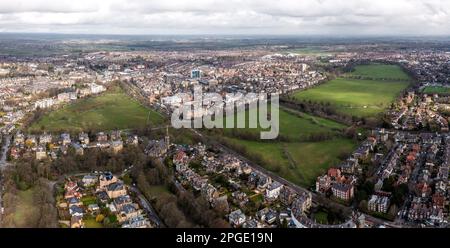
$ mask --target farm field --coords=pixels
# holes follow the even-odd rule
[[[338,78],[325,83],[310,89],[294,93],[293,96],[297,101],[309,101],[321,103],[328,103],[332,106],[335,106],[337,112],[358,117],[372,117],[381,113],[393,102],[400,92],[406,88],[410,83],[406,80],[408,77],[399,67],[390,65],[366,65],[357,67],[355,71],[350,74],[354,76],[360,75],[365,77],[378,78],[373,80],[349,78]],[[403,81],[390,81],[390,78],[397,78]]]
[[[147,125],[157,125],[163,123],[164,119],[161,115],[141,105],[135,100],[126,95],[120,87],[116,87],[99,96],[81,99],[74,103],[66,105],[45,115],[41,119],[34,123],[29,128],[29,132],[37,132],[41,131],[54,132],[59,132],[63,131],[72,132],[77,132],[90,130],[95,131],[104,130],[141,128]]]

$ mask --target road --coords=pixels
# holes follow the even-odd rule
[[[145,197],[140,191],[140,190],[135,187],[131,186],[130,187],[130,191],[134,192],[139,199],[142,207],[146,210],[148,217],[156,226],[157,228],[164,227],[164,225],[161,219],[160,219],[151,205]]]

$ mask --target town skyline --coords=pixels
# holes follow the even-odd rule
[[[209,0],[195,1],[124,1],[118,0],[96,1],[63,1],[41,0],[35,1],[22,0],[0,3],[0,32],[62,33],[99,34],[122,34],[126,35],[137,34],[216,34],[228,35],[233,34],[259,35],[263,34],[284,35],[353,35],[357,29],[359,35],[382,35],[393,36],[398,35],[417,36],[449,35],[450,31],[447,24],[450,20],[450,14],[445,10],[450,7],[448,2],[415,0],[411,1],[352,1],[319,1],[309,0],[300,2],[287,0],[274,2],[266,1],[213,1]]]

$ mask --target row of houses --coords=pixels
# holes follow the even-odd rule
[[[17,159],[25,153],[30,152],[34,153],[36,159],[40,160],[48,158],[56,159],[59,153],[65,154],[69,148],[73,148],[77,154],[82,155],[84,154],[84,149],[90,149],[94,148],[107,149],[114,153],[120,152],[123,148],[124,144],[131,145],[138,145],[138,137],[135,135],[128,135],[125,139],[120,135],[120,131],[112,131],[108,140],[108,135],[103,132],[97,133],[96,138],[91,141],[87,133],[81,133],[78,135],[78,139],[72,139],[69,133],[63,133],[59,136],[60,137],[45,133],[38,136],[34,135],[26,135],[19,133],[15,134],[13,145],[10,151],[11,156],[13,159]]]
[[[172,159],[177,177],[181,184],[187,187],[199,192],[206,197],[212,206],[220,204],[228,209],[228,221],[234,227],[265,227],[278,226],[282,221],[290,222],[292,214],[303,215],[308,211],[312,204],[312,195],[306,192],[301,194],[261,172],[254,169],[237,157],[225,152],[214,152],[206,150],[204,145],[199,144],[194,146],[175,146]],[[261,197],[264,208],[260,209],[254,209],[257,215],[248,215],[250,209],[248,203],[255,197]],[[226,182],[217,183],[214,179],[214,175],[218,175],[222,176]],[[273,207],[281,203],[281,209]],[[192,161],[197,164],[193,168]],[[227,192],[231,193],[229,196]]]
[[[93,218],[105,212],[101,209],[107,209],[110,214],[115,216],[118,225],[124,228],[148,228],[153,226],[145,215],[142,209],[140,209],[139,205],[133,202],[132,198],[128,193],[127,186],[115,176],[108,172],[99,175],[89,174],[80,179],[71,179],[67,180],[64,186],[64,201],[58,205],[63,209],[68,208],[70,217],[70,227],[75,228],[79,228],[86,227],[85,222],[86,216]],[[93,198],[96,200],[87,206],[82,205],[86,198]]]
[[[103,85],[99,85],[95,83],[91,83],[86,87],[82,88],[75,91],[59,93],[57,96],[50,98],[46,98],[37,100],[34,104],[34,109],[39,108],[44,109],[52,107],[52,106],[73,101],[79,98],[85,97],[91,95],[100,93],[106,91],[106,89]]]

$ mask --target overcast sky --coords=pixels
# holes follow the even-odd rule
[[[43,32],[66,33],[111,34],[263,34],[318,35],[450,35],[450,0],[444,0],[0,0],[0,32]]]

